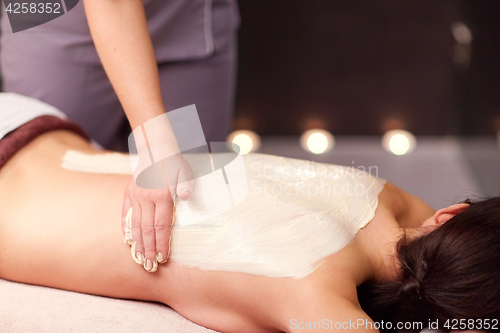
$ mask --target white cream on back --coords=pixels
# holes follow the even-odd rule
[[[227,196],[227,188],[216,183],[218,178],[202,177],[195,179],[193,199],[186,201],[176,200],[176,222],[172,230],[172,246],[170,258],[182,266],[213,270],[242,272],[273,277],[284,277],[303,278],[322,264],[326,257],[337,252],[352,242],[357,232],[374,218],[378,197],[386,181],[354,168],[260,154],[244,155],[244,167],[237,176],[247,178],[248,194],[242,202],[224,212],[216,214],[210,212],[207,204],[217,198]],[[69,150],[63,158],[62,167],[70,170],[86,172],[132,174],[129,155],[121,154],[101,154],[91,155]],[[207,206],[207,210],[199,209]]]

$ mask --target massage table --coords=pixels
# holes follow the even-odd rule
[[[117,299],[91,295],[45,287],[25,284],[0,279],[0,333],[7,333],[91,333],[112,333],[116,332],[123,333],[207,333],[215,331],[200,326],[186,319],[169,307],[158,303]]]

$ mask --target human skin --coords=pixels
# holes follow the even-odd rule
[[[101,1],[83,0],[84,6],[92,37],[104,68],[123,107],[133,130],[148,120],[165,113],[161,92],[159,76],[153,47],[147,25],[146,17],[142,1],[132,0],[105,0]],[[172,154],[177,152],[175,136],[170,128],[169,134],[172,145]]]
[[[144,7],[141,0],[83,0],[84,6],[91,34],[99,56],[108,77],[126,114],[132,129],[136,129],[149,120],[164,114],[165,110],[160,88],[160,82],[157,64],[151,39],[149,34]],[[136,250],[146,257],[147,264],[145,268],[151,269],[157,258],[157,254],[161,253],[160,261],[168,252],[168,240],[170,236],[170,229],[173,203],[170,199],[169,206],[159,210],[154,209],[159,205],[155,191],[151,190],[143,191],[135,183],[134,179],[129,177],[128,186],[124,187],[122,223],[129,208],[133,207],[133,220],[137,221],[132,228],[132,233],[137,243]],[[168,173],[175,176],[169,179],[171,190],[184,200],[189,200],[193,191],[192,181],[181,182],[182,175],[188,175],[184,178],[190,179],[191,171],[187,162],[168,166]],[[162,137],[148,137],[149,142],[159,142],[169,155],[179,154],[178,144],[168,119],[163,122]],[[151,230],[154,232],[145,232],[141,229]]]
[[[374,219],[357,234],[353,243],[327,258],[324,264],[303,279],[273,278],[235,272],[207,271],[183,267],[173,261],[162,264],[154,274],[148,273],[132,260],[129,246],[124,244],[120,225],[123,191],[129,180],[129,176],[82,173],[60,168],[61,158],[69,148],[87,153],[103,153],[94,150],[85,140],[68,131],[54,131],[42,135],[30,143],[13,157],[0,172],[0,277],[9,280],[111,297],[161,302],[170,306],[182,315],[200,325],[223,332],[302,332],[290,326],[291,321],[310,322],[326,319],[337,322],[370,318],[360,309],[355,288],[366,280],[388,280],[397,278],[398,270],[393,256],[395,244],[402,234],[402,228],[415,228],[435,212],[425,203],[387,183],[379,196],[379,203]],[[362,332],[371,330],[356,329]]]

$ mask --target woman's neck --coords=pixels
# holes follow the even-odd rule
[[[399,269],[399,262],[397,258],[397,244],[404,236],[409,240],[419,236],[419,228],[408,228],[402,227],[391,212],[382,206],[377,212],[376,216],[370,224],[359,232],[357,237],[363,253],[366,257],[368,267],[366,271],[366,280],[370,280],[375,282],[392,281],[398,279]]]

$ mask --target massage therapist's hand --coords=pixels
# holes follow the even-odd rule
[[[152,41],[149,33],[143,1],[105,1],[83,0],[86,14],[93,41],[103,66],[126,114],[132,129],[136,129],[152,119],[165,113],[165,109],[161,92],[158,69]],[[122,217],[122,228],[125,237],[125,219],[130,208],[132,208],[131,221],[134,260],[139,263],[144,263],[144,267],[149,271],[156,271],[157,261],[165,262],[168,257],[170,234],[170,228],[172,223],[173,201],[172,197],[176,194],[182,199],[189,199],[192,192],[192,183],[182,183],[181,178],[191,179],[191,170],[182,157],[181,159],[168,164],[167,177],[170,188],[174,187],[171,195],[168,190],[145,190],[138,187],[132,178],[125,192]],[[160,135],[158,142],[172,147],[172,152],[177,153],[178,147],[175,136],[168,120],[163,120],[164,130],[156,132]],[[148,134],[147,140],[153,147],[155,143]]]
[[[193,188],[192,172],[188,164],[180,154],[175,159],[169,158],[166,168],[167,179],[169,183],[169,189],[147,189],[139,187],[132,176],[125,190],[122,214],[122,231],[124,238],[132,248],[132,256],[135,262],[142,264],[148,272],[155,272],[159,263],[167,263],[170,252],[171,228],[173,224],[174,201],[172,195],[176,196],[183,200],[190,200]]]

